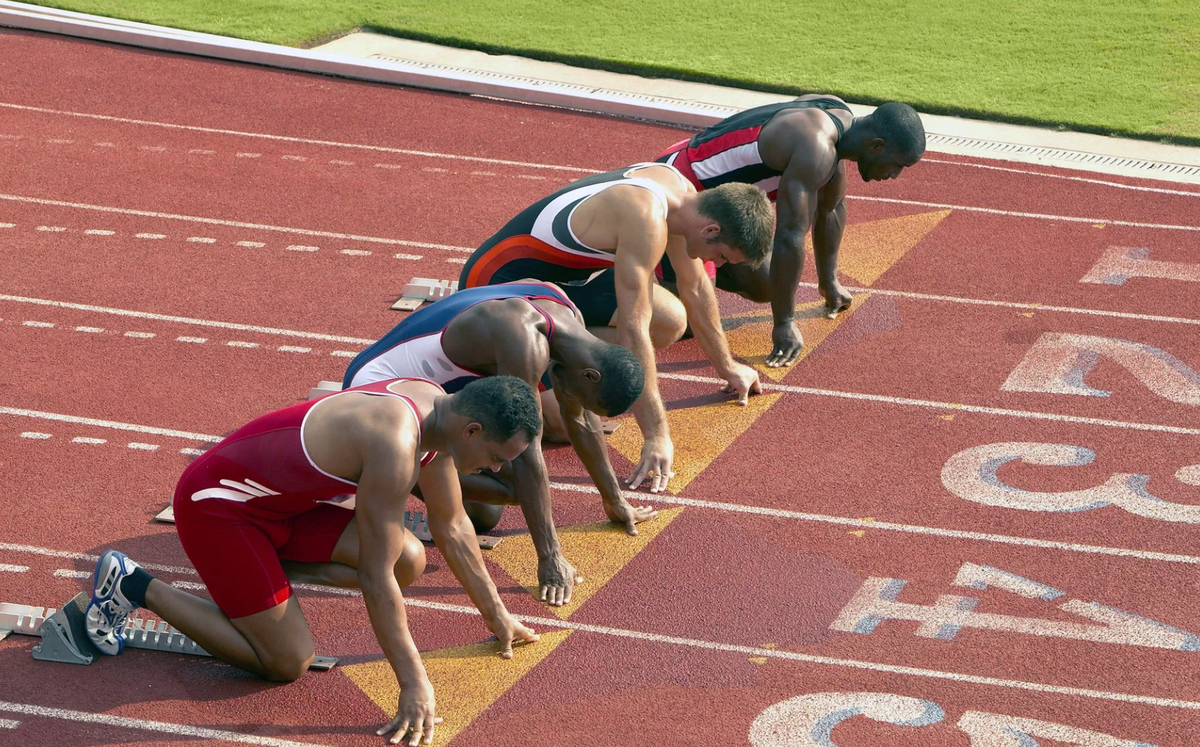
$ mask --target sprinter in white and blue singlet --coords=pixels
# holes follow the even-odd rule
[[[760,303],[771,302],[774,323],[773,346],[767,366],[791,366],[799,357],[804,342],[794,322],[796,291],[803,267],[805,234],[812,230],[819,291],[825,300],[829,317],[849,307],[853,299],[837,279],[838,252],[845,223],[846,161],[855,161],[863,181],[890,180],[919,161],[925,150],[925,131],[917,113],[905,103],[886,103],[867,116],[854,117],[845,102],[831,95],[807,95],[794,100],[748,109],[670,147],[656,159],[673,166],[700,191],[735,182],[752,183],[764,189],[777,204],[777,222],[770,255],[759,267],[731,266],[705,268],[718,287]],[[657,274],[669,289],[676,281],[671,258],[666,258]]]
[[[570,441],[599,491],[606,515],[632,535],[637,534],[636,523],[654,518],[654,508],[631,506],[624,498],[609,458],[598,415],[613,416],[624,413],[641,394],[644,383],[643,368],[628,349],[600,340],[588,331],[578,310],[561,289],[549,283],[528,281],[464,289],[412,313],[352,361],[344,375],[344,389],[404,377],[421,377],[438,383],[450,394],[483,377],[512,375],[542,390],[541,405],[547,433],[557,441]],[[488,531],[499,522],[504,505],[521,505],[538,558],[540,597],[553,607],[569,603],[578,574],[564,557],[553,525],[549,479],[540,444],[536,439],[525,452],[497,470],[460,475],[464,506],[478,532]]]
[[[773,221],[769,200],[762,190],[747,184],[729,184],[699,193],[676,169],[663,164],[643,163],[575,181],[523,210],[475,251],[462,270],[460,288],[471,288],[531,278],[556,283],[581,312],[590,332],[633,351],[645,371],[645,387],[632,411],[643,434],[643,449],[629,482],[634,489],[649,477],[651,493],[665,489],[672,474],[673,448],[656,377],[654,352],[678,340],[688,323],[704,353],[741,403],[761,389],[756,371],[732,359],[720,321],[714,288],[703,271],[703,261],[758,264],[768,251]],[[668,254],[677,273],[678,299],[653,281],[654,267]]]

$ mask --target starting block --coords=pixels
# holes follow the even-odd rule
[[[325,395],[338,392],[342,390],[342,383],[340,382],[322,380],[309,390],[307,399],[312,400]]]
[[[32,648],[32,655],[35,660],[84,665],[90,665],[99,653],[86,635],[86,607],[91,597],[81,592],[58,609],[14,604],[0,604],[0,631],[28,635],[40,635],[42,642]],[[208,657],[212,657],[194,641],[164,622],[130,617],[124,632],[125,647]],[[336,665],[339,660],[335,657],[316,656],[308,668],[324,672]]]
[[[433,302],[442,299],[458,290],[458,281],[442,280],[427,278],[414,278],[405,285],[400,298],[391,306],[391,310],[412,311],[419,307],[425,301]]]

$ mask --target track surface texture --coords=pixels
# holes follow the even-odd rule
[[[1192,747],[1200,742],[1200,623],[1194,618],[1200,562],[1200,192],[1153,183],[931,155],[895,183],[851,185],[841,266],[857,301],[839,320],[819,318],[810,261],[800,299],[808,352],[790,371],[762,369],[766,392],[744,409],[725,402],[694,341],[675,345],[659,359],[678,457],[674,491],[651,499],[661,514],[632,539],[610,528],[570,449],[548,450],[565,553],[587,576],[570,607],[551,611],[528,594],[532,552],[518,512],[508,511],[488,565],[508,605],[544,636],[505,663],[436,550],[409,599],[409,619],[439,696],[439,744],[1030,747]],[[581,175],[652,158],[681,130],[539,107],[359,83],[8,31],[0,38],[0,449],[5,511],[0,527],[0,601],[55,607],[81,589],[98,553],[116,546],[173,583],[198,584],[171,527],[153,523],[191,453],[254,416],[300,399],[318,379],[339,379],[350,357],[400,319],[387,308],[411,276],[455,278],[468,252],[526,204]],[[339,667],[284,686],[267,684],[211,660],[135,650],[86,668],[33,662],[30,637],[14,635],[1,642],[0,745],[206,744],[211,743],[369,745],[395,705],[395,687],[357,596],[312,588],[299,592],[320,653],[342,657]],[[768,353],[769,312],[725,295],[721,300],[731,347],[752,364]],[[631,422],[610,438],[615,466],[627,474],[641,444]]]

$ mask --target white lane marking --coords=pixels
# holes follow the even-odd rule
[[[136,234],[136,238],[144,239],[157,240],[166,238],[166,235],[162,234],[152,233],[140,233]]]
[[[152,146],[142,145],[138,147],[140,150],[152,152],[165,152],[166,148],[163,146]]]
[[[240,247],[255,248],[260,248],[266,246],[266,244],[262,242],[250,241],[244,241],[237,241],[236,245]]]
[[[519,178],[531,180],[544,180],[548,177],[538,175],[517,175]]]
[[[232,742],[268,747],[322,747],[311,743],[234,732],[190,725],[148,720],[143,718],[129,718],[100,713],[46,707],[29,704],[0,701],[0,711],[88,724],[169,734],[181,737]]]
[[[128,317],[242,331],[354,344],[370,345],[377,340],[307,332],[260,326],[200,319],[106,307],[0,294],[0,301],[4,301],[109,314]],[[153,333],[140,333],[126,332],[125,336],[136,337],[154,337]]]
[[[97,142],[93,144],[97,147],[115,147],[115,144],[110,142]]]
[[[446,263],[465,265],[468,259],[464,258],[456,258],[451,257],[445,259]]]
[[[246,222],[113,207],[4,194],[0,194],[0,199],[19,203],[44,205],[102,212],[233,227],[355,241],[473,253],[475,248],[360,235],[260,224]]]
[[[924,526],[810,513],[756,506],[678,497],[665,494],[648,494],[644,492],[622,491],[632,501],[652,501],[712,510],[800,521],[822,523],[851,527],[855,529],[880,529],[886,531],[996,543],[1091,554],[1108,555],[1156,561],[1200,565],[1200,556],[1084,544]],[[552,482],[550,487],[568,492],[600,495],[594,486]]]
[[[308,347],[304,347],[284,345],[278,347],[277,350],[281,352],[302,353],[309,353],[312,349]]]
[[[29,571],[29,566],[5,564],[0,564],[0,572],[6,572],[21,573]]]
[[[811,395],[954,411],[996,415],[1029,419],[1048,420],[1135,430],[1174,433],[1185,435],[1200,435],[1200,429],[1166,425],[1132,422],[1043,412],[991,407],[872,394],[767,383],[762,383],[763,389]],[[660,373],[659,378],[708,384],[726,385],[725,381],[721,379],[684,374]]]
[[[945,680],[1013,689],[1190,710],[1200,710],[1200,702],[1088,689],[891,664],[808,654],[774,648],[751,646],[640,631],[568,620],[527,615],[514,616],[534,628],[541,627],[560,628],[602,635],[747,656],[765,657],[810,664],[840,667],[916,677]],[[474,616],[481,616],[476,607],[421,600],[406,597],[403,602],[409,607]],[[362,597],[361,590],[294,582],[293,588],[348,597]],[[200,582],[174,581],[173,586],[190,590],[203,590],[207,587]]]
[[[340,160],[331,160],[328,162],[332,165],[347,166],[353,166],[355,162]]]
[[[52,328],[56,325],[53,323],[33,320],[23,321],[23,326],[41,328]]]
[[[449,173],[449,169],[440,168],[436,167],[423,167],[422,171],[426,172],[435,173]],[[403,167],[398,165],[394,166],[389,166],[388,167],[397,168],[401,168]],[[376,164],[382,166],[385,164]]]
[[[892,198],[857,195],[848,195],[846,199],[897,204],[974,212],[1012,217],[1054,221],[1076,223],[1100,224],[1153,229],[1185,231],[1200,231],[1200,226],[1192,225],[1164,224],[1101,218],[1070,216],[1006,210],[976,206],[969,206]]]
[[[889,522],[869,521],[854,518],[676,497],[662,494],[648,498],[662,502],[726,512],[758,515],[793,520],[826,523],[863,529],[879,529],[913,534],[998,543],[1093,554],[1109,555],[1159,561],[1200,565],[1200,557],[1170,553],[1072,543]],[[100,426],[214,443],[221,441],[220,437],[128,424],[10,408],[0,406],[0,413]],[[554,482],[551,487],[565,491],[598,494],[595,486],[583,486]],[[646,501],[647,494],[625,491],[625,495],[634,501]],[[344,353],[345,357],[353,357],[353,353],[335,350],[334,354]],[[191,453],[185,448],[182,453]]]
[[[141,425],[40,411],[0,406],[0,415],[8,415],[93,426],[112,429],[178,438],[186,440],[214,443],[221,441],[220,437],[172,429]]]
[[[306,157],[297,155],[283,155],[281,158],[284,160],[288,160],[301,162],[309,160]]]
[[[312,252],[319,251],[319,247],[315,246],[305,245],[290,245],[285,248],[291,251]]]
[[[209,155],[215,155],[217,151],[209,149],[191,149],[187,152],[190,154]]]
[[[152,121],[81,112],[76,112],[0,102],[0,107],[41,113],[180,130],[229,135],[275,141],[348,148],[352,149],[452,160],[583,173],[602,173],[596,170],[577,167],[534,163],[397,148],[258,133]]]
[[[72,438],[72,443],[99,445],[107,443],[107,439],[80,436]]]
[[[21,723],[19,720],[7,719],[0,719],[0,728],[13,729],[17,728]]]
[[[199,456],[203,454],[205,450],[190,448],[184,448],[179,450],[180,454],[191,456]]]
[[[339,250],[341,254],[352,256],[368,256],[372,254],[372,251],[362,250],[347,249]]]
[[[69,139],[65,139],[49,138],[44,142],[51,144],[71,144],[75,141]]]
[[[69,569],[58,569],[53,572],[53,577],[63,578],[82,579],[91,578],[93,572],[87,571],[81,571]]]
[[[103,328],[88,326],[78,326],[73,329],[78,332],[89,333],[102,333],[106,330]]]
[[[1112,181],[1027,170],[971,163],[951,161],[922,157],[921,162],[982,169],[1087,183],[1129,190],[1194,197],[1200,197],[1200,192],[1126,184]]]
[[[1196,319],[1105,310],[1046,305],[1035,302],[1018,302],[968,298],[916,292],[860,287],[847,287],[848,291],[865,294],[874,294],[941,302],[1000,307],[1107,317],[1159,322],[1176,323],[1200,325],[1200,319]],[[817,284],[804,282],[800,286],[817,289]]]
[[[137,442],[129,442],[126,446],[130,449],[148,451],[155,451],[159,449],[159,445]]]
[[[84,231],[84,235],[103,236],[111,236],[115,234],[115,231],[110,230],[98,229],[88,229]]]
[[[17,225],[13,223],[9,223],[5,222],[6,223],[0,223],[0,228],[12,228],[16,226]]]
[[[80,560],[95,563],[100,556],[84,553],[56,550],[48,548],[10,543],[0,542],[0,551],[16,552],[63,559]],[[139,565],[147,569],[192,576],[197,575],[195,570],[191,568],[149,563],[139,561]]]
[[[498,175],[493,172],[481,171],[470,172],[472,176],[480,176],[493,177]]]
[[[50,439],[53,435],[46,433],[28,431],[30,432],[22,432],[19,437],[36,440],[43,440]]]
[[[346,351],[334,350],[336,351],[331,351],[330,355],[336,357],[346,357],[351,358],[355,357],[359,354],[352,351]]]
[[[226,343],[229,347],[248,348],[255,348],[260,347],[258,343],[239,341],[230,341]]]
[[[216,238],[194,236],[186,239],[187,242],[200,243],[211,244],[216,242]]]
[[[151,339],[157,335],[154,333],[135,331],[128,331],[124,333],[125,338],[126,337],[142,339]]]
[[[257,158],[261,157],[262,153],[240,152],[236,153],[236,157],[241,158]]]
[[[423,259],[423,255],[409,254],[402,253],[398,253],[393,256],[397,259],[404,260],[410,260],[415,261]]]
[[[36,228],[37,231],[48,232],[64,232],[67,230],[65,227],[57,226],[53,226],[41,225]]]
[[[209,340],[206,338],[186,336],[180,336],[176,338],[176,341],[187,343],[198,344],[204,344]]]

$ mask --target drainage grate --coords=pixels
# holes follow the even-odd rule
[[[1200,177],[1200,166],[1169,163],[1052,148],[937,134],[929,134],[927,138],[928,144],[950,146],[990,153],[1000,153],[1025,156],[1083,164],[1090,164],[1180,176]]]

